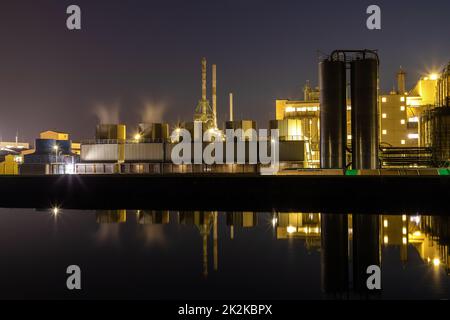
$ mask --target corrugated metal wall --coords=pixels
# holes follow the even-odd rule
[[[174,144],[152,143],[137,143],[135,144],[126,144],[123,146],[125,150],[125,161],[128,162],[172,162],[171,155]],[[81,162],[105,162],[118,160],[118,144],[96,144],[94,145],[82,145],[81,150]],[[279,144],[279,161],[304,161],[304,141],[281,141]],[[249,163],[249,153],[250,145],[247,141],[245,144],[245,157],[245,163]],[[234,161],[237,162],[238,149],[236,143],[234,146]],[[226,147],[224,143],[223,158],[223,162],[226,163]],[[194,148],[192,144],[191,153],[192,163],[194,158]],[[268,155],[270,152],[270,147],[271,143],[267,142]],[[209,144],[204,142],[202,150]],[[259,157],[259,145],[258,147],[258,159]]]
[[[81,161],[118,161],[118,144],[96,144],[94,145],[81,145]]]

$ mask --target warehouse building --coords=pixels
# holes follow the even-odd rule
[[[259,173],[262,165],[251,162],[249,153],[251,140],[246,139],[243,161],[238,161],[239,152],[235,144],[234,163],[227,163],[227,152],[225,147],[223,151],[223,164],[216,164],[208,165],[204,163],[195,163],[193,148],[193,143],[190,163],[177,165],[172,162],[172,151],[176,144],[168,140],[165,135],[161,136],[156,135],[151,138],[146,138],[140,135],[130,139],[126,139],[126,127],[122,125],[103,125],[102,129],[97,131],[97,139],[82,141],[80,163],[76,163],[76,173],[83,174],[111,174],[115,173],[130,174],[196,173]],[[304,141],[282,141],[279,145],[279,157],[281,168],[303,168],[305,159]],[[202,146],[202,153],[210,143],[205,141]],[[270,141],[265,141],[270,152]],[[161,125],[154,124],[153,128],[161,128]],[[249,125],[255,126],[254,122]],[[166,132],[165,129],[159,132]],[[104,135],[105,131],[109,134]]]

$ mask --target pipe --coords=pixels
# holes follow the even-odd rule
[[[214,63],[212,66],[212,98],[213,112],[213,116],[214,128],[217,128],[217,85],[216,70],[216,66]]]
[[[405,80],[406,74],[403,70],[401,66],[400,69],[397,74],[397,88],[398,94],[402,94],[401,95],[405,94]]]
[[[206,58],[202,58],[202,98],[202,102],[204,102],[205,102],[207,98],[206,89],[206,75],[207,63]],[[202,114],[206,114],[207,110],[206,109],[206,104],[204,103],[202,105]]]
[[[229,96],[229,100],[230,116],[230,121],[233,121],[233,93],[230,93]]]

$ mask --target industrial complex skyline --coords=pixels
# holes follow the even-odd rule
[[[362,1],[330,2],[317,4],[298,1],[285,1],[274,3],[250,1],[242,2],[170,1],[166,2],[136,1],[131,5],[118,1],[76,1],[82,10],[83,22],[82,30],[74,32],[65,29],[65,9],[70,3],[66,1],[42,1],[38,4],[20,0],[3,5],[0,15],[2,45],[0,83],[2,90],[0,97],[0,137],[11,142],[19,129],[20,140],[31,142],[43,130],[52,129],[70,132],[75,140],[93,137],[95,125],[101,115],[130,125],[146,120],[172,122],[192,120],[192,113],[201,96],[198,61],[204,56],[217,66],[217,114],[220,128],[228,115],[228,93],[234,92],[235,118],[256,120],[259,127],[268,128],[268,121],[275,118],[275,99],[294,99],[302,97],[302,87],[308,79],[313,87],[317,85],[318,50],[328,52],[336,48],[362,48],[377,49],[381,59],[380,69],[381,91],[387,94],[395,82],[395,76],[400,64],[407,73],[406,86],[410,89],[421,76],[441,70],[448,62],[450,43],[443,38],[450,28],[450,21],[445,17],[450,7],[449,1],[376,1],[382,11],[382,30],[370,31],[365,26],[367,2]],[[208,80],[208,97],[212,94]]]

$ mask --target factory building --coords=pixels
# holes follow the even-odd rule
[[[0,175],[18,175],[19,173],[19,164],[21,160],[20,156],[9,154],[2,154],[0,151]]]
[[[17,175],[19,172],[19,166],[23,161],[23,155],[30,151],[29,144],[24,142],[18,142],[17,137],[15,142],[3,142],[5,141],[0,142],[0,175]]]
[[[256,132],[257,128],[257,126],[256,121],[250,120],[236,120],[234,121],[230,120],[225,123],[225,129],[228,130],[235,130],[236,133],[238,131],[236,130],[241,130],[241,135],[237,137],[235,137],[241,141],[253,141],[255,137],[253,137],[252,132]]]
[[[5,151],[9,149],[20,151],[21,150],[26,150],[30,148],[29,143],[24,142],[20,142],[16,141],[14,142],[0,141],[0,151]]]
[[[194,142],[192,145],[191,164],[183,164],[177,165],[172,162],[172,151],[176,144],[166,138],[168,124],[153,124],[153,128],[159,128],[157,132],[164,132],[161,136],[157,134],[156,139],[149,139],[140,134],[133,139],[126,139],[126,127],[122,125],[108,125],[115,128],[104,128],[105,124],[97,135],[97,139],[83,141],[81,147],[80,163],[76,163],[75,168],[76,173],[83,174],[111,174],[115,173],[132,174],[150,174],[202,172],[223,173],[258,173],[262,165],[250,162],[250,141],[244,137],[245,147],[243,158],[238,161],[239,153],[235,144],[234,163],[226,163],[227,151],[224,146],[223,151],[223,164],[215,164],[209,165],[202,163],[194,163]],[[304,141],[281,141],[279,145],[279,159],[281,168],[304,167]],[[252,122],[234,122],[234,124],[242,123],[244,129],[256,127],[256,123]],[[211,143],[202,142],[202,152]],[[270,141],[265,141],[269,146],[270,151]],[[101,133],[110,132],[106,136]],[[165,129],[161,131],[160,127]]]
[[[435,108],[429,108],[423,111],[420,120],[419,137],[420,139],[420,147],[431,147],[433,151],[433,160],[436,166],[448,167],[450,162],[450,62],[440,74],[435,76],[437,78],[436,89],[436,101]]]
[[[445,106],[448,93],[448,67],[440,74],[432,74],[420,78],[411,90],[406,89],[406,73],[401,67],[397,74],[397,86],[388,94],[380,94],[378,100],[377,122],[379,123],[378,143],[381,149],[379,156],[381,165],[385,168],[447,166],[446,162],[450,159],[450,141],[446,138],[449,134],[450,129],[445,129],[446,108],[437,109],[434,107]],[[319,101],[320,93],[320,88],[312,89],[308,82],[303,91],[303,100],[276,100],[276,119],[270,122],[270,128],[280,129],[280,140],[299,140],[305,142],[305,157],[308,168],[320,167],[320,131],[327,128],[321,128],[320,119],[321,101]],[[346,131],[347,151],[345,156],[347,165],[352,162],[350,157],[352,149],[352,110],[351,93],[348,89],[348,84],[342,81],[341,96],[346,98]],[[325,127],[333,129],[336,125],[328,125]],[[351,64],[356,67],[359,62]]]
[[[381,95],[381,121],[381,135],[380,142],[382,146],[397,147],[419,147],[419,120],[424,111],[434,108],[436,101],[436,87],[438,75],[434,74],[426,77],[422,77],[410,91],[405,90],[405,82],[406,74],[401,68],[397,74],[397,90],[392,90],[388,95]]]
[[[318,87],[312,89],[308,81],[303,89],[303,99],[296,100],[276,99],[276,119],[270,121],[270,129],[278,129],[280,134],[280,141],[304,141],[305,147],[305,168],[320,168],[320,91]],[[350,121],[350,101],[347,101],[347,132],[351,132]],[[348,135],[348,141],[352,137]]]
[[[27,153],[23,156],[23,164],[20,165],[20,174],[26,175],[43,174],[71,174],[75,172],[75,165],[78,161],[78,155],[72,152],[72,143],[69,139],[69,134],[55,131],[45,131],[40,134],[40,138],[35,140],[35,147],[33,152]]]

